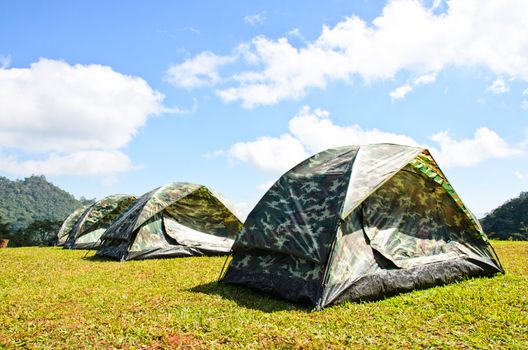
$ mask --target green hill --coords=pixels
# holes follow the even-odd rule
[[[81,201],[77,200],[74,196],[47,181],[44,176],[33,176],[20,180],[12,181],[4,177],[0,177],[0,217],[2,222],[10,224],[13,231],[24,229],[36,221],[62,221],[75,209],[83,205]]]
[[[483,227],[488,236],[493,239],[499,239],[528,240],[528,192],[522,192],[519,196],[508,201],[497,208],[480,220]]]

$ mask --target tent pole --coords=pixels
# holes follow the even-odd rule
[[[217,280],[217,283],[219,283],[222,277],[228,260],[232,253],[230,251],[230,254],[226,256],[226,258],[223,265]]]

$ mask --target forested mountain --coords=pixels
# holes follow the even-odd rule
[[[10,223],[12,231],[23,229],[27,227],[35,221],[62,221],[75,209],[83,205],[77,198],[47,181],[44,176],[32,176],[21,180],[12,181],[4,177],[0,177],[0,217],[4,223]]]
[[[489,238],[496,239],[528,240],[528,192],[522,192],[517,198],[511,199],[488,214],[482,219],[480,221]]]

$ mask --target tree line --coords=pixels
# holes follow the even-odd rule
[[[0,216],[0,239],[9,239],[9,247],[30,246],[50,246],[56,243],[57,234],[63,222],[59,220],[37,220],[33,222],[26,227],[17,229],[13,229],[9,223],[3,222]]]
[[[0,177],[0,238],[9,239],[9,246],[49,245],[53,244],[57,233],[66,217],[77,208],[94,202],[94,200],[88,200],[82,197],[79,200],[69,193],[49,182],[42,176],[29,176],[22,180],[10,180],[4,177]]]
[[[489,213],[482,219],[480,221],[489,238],[493,239],[508,240],[528,240],[528,192],[523,192],[517,197],[509,200]]]
[[[94,199],[88,200],[82,197],[79,201],[72,195],[47,181],[44,176],[32,176],[21,180],[12,181],[4,177],[0,177],[0,238],[11,240],[8,246],[27,246],[32,245],[43,246],[55,244],[56,235],[67,216],[77,208],[94,202]],[[523,192],[517,197],[509,200],[489,213],[480,221],[489,238],[503,240],[528,240],[528,192]]]

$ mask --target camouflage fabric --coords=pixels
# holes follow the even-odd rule
[[[249,215],[241,233],[235,242],[233,259],[224,277],[224,281],[243,284],[257,288],[295,300],[307,300],[313,304],[319,299],[324,263],[327,259],[339,220],[339,215],[341,211],[352,167],[358,148],[354,146],[331,149],[309,158],[292,169],[278,180],[265,195]]]
[[[261,250],[250,250],[252,251],[235,252],[231,261],[228,269],[223,277],[224,282],[236,283],[259,289],[291,300],[315,304],[319,298],[321,290],[321,282],[323,274],[323,266],[312,261],[290,255]]]
[[[326,261],[330,247],[334,237],[339,218],[336,214],[340,213],[353,162],[357,152],[358,147],[342,147],[322,152],[302,162],[280,178],[268,191],[249,215],[243,229],[234,246],[235,251],[248,250],[254,248],[282,253],[319,263]]]
[[[156,192],[160,190],[160,187],[144,194],[129,206],[122,214],[118,216],[108,228],[101,239],[106,240],[116,240],[127,241],[129,240],[130,232],[134,232],[136,228],[145,223],[144,221],[138,224],[142,212],[147,204]],[[152,215],[149,219],[156,217],[157,213],[153,211]]]
[[[200,254],[217,254],[229,252],[234,238],[240,231],[242,223],[232,211],[225,205],[225,201],[216,196],[204,186],[180,182],[175,182],[153,190],[143,195],[124,213],[117,218],[101,237],[102,243],[96,255],[109,257],[120,260],[174,256],[186,256]]]
[[[321,265],[308,260],[288,255],[262,251],[255,251],[248,254],[236,254],[233,258],[233,262],[229,265],[233,268],[240,270],[249,270],[256,273],[264,273],[276,276],[282,276],[290,278],[297,278],[306,281],[311,281],[316,282],[320,281],[323,273]]]
[[[372,194],[346,219],[338,233],[336,244],[330,264],[325,298],[329,300],[336,297],[364,276],[378,273],[384,269],[410,269],[429,264],[441,262],[463,257],[483,261],[488,264],[498,266],[498,260],[482,237],[483,232],[457,203],[454,198],[452,189],[445,178],[439,179],[421,167],[417,168],[415,159]]]
[[[97,228],[99,229],[92,230],[78,237],[74,244],[73,248],[80,249],[95,249],[100,243],[100,238],[104,232],[105,232],[106,228]]]
[[[443,187],[443,188],[452,198],[455,203],[468,218],[475,227],[481,234],[482,238],[487,241],[488,240],[478,220],[471,211],[468,210],[452,187],[447,179],[441,171],[432,157],[426,149],[425,151],[414,159],[410,163],[416,170],[430,178]]]
[[[172,218],[183,225],[198,231],[221,237],[229,237],[234,239],[241,229],[241,222],[228,208],[205,187],[201,187],[186,196],[166,207],[164,211],[167,216]]]
[[[242,284],[297,301],[307,300],[319,308],[347,298],[354,300],[369,300],[400,292],[450,282],[465,276],[491,275],[503,271],[476,219],[463,204],[427,150],[414,147],[384,144],[376,145],[342,147],[325,151],[303,162],[282,176],[268,191],[250,214],[240,234],[233,246],[233,258],[223,279],[227,282]]]
[[[64,245],[69,234],[77,221],[82,215],[87,208],[87,205],[77,209],[69,215],[63,223],[57,235],[57,245],[60,246]]]
[[[344,218],[372,192],[395,174],[411,160],[423,151],[423,148],[405,146],[401,145],[387,144],[362,145],[355,160],[355,161],[346,193],[346,197],[341,217]]]
[[[335,284],[347,281],[355,281],[361,276],[379,271],[381,269],[376,260],[373,250],[365,238],[360,210],[356,209],[342,224],[337,233],[335,250],[334,248],[328,274],[328,284]]]
[[[139,228],[135,238],[129,250],[129,251],[133,252],[137,252],[150,249],[158,249],[165,248],[170,246],[170,244],[165,237],[163,233],[163,224],[162,219],[163,215],[160,213],[158,213],[147,222],[145,223]]]
[[[180,199],[188,195],[197,190],[202,186],[194,184],[181,182],[173,182],[175,183],[170,183],[152,192],[147,203],[143,206],[135,225],[134,230],[136,229],[156,214],[164,210],[171,205],[175,203]]]
[[[128,207],[136,198],[135,196],[118,194],[106,197],[89,206],[75,224],[70,233],[64,245],[65,249],[79,248],[83,249],[91,246],[95,247],[101,235],[104,231],[118,215],[125,211]]]
[[[400,172],[365,201],[363,210],[365,231],[370,241],[370,245],[401,268],[408,268],[416,265],[430,262],[436,259],[442,260],[454,255],[470,255],[492,259],[492,255],[483,239],[480,227],[476,227],[471,219],[455,202],[451,194],[446,191],[442,184],[417,169],[413,165],[409,165]]]

